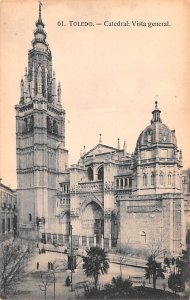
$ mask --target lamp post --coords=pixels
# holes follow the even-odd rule
[[[70,258],[70,262],[71,274],[71,291],[73,291],[72,286],[72,280],[73,266],[73,252],[72,237],[72,225],[71,224],[69,225],[70,229],[69,227],[70,231],[71,243]]]

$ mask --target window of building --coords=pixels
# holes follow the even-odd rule
[[[172,178],[171,174],[168,174],[168,185],[171,185],[172,183]]]
[[[5,219],[2,219],[2,233],[5,233]]]
[[[93,170],[90,166],[87,170],[88,178],[89,181],[93,181],[94,180],[93,171]]]
[[[119,179],[116,179],[116,186],[119,187]]]
[[[33,214],[29,213],[29,222],[33,221],[32,220],[32,215]]]
[[[121,177],[120,182],[121,187],[123,187],[123,177],[122,179]]]
[[[104,179],[104,171],[103,166],[101,166],[98,171],[98,180],[103,181]]]
[[[147,186],[147,175],[145,174],[143,174],[143,186]]]
[[[128,184],[128,178],[125,178],[124,182],[126,187]]]
[[[155,174],[153,172],[151,175],[151,185],[155,185]]]
[[[53,133],[57,134],[58,132],[58,126],[56,120],[53,120]]]
[[[164,183],[164,177],[162,172],[160,175],[160,185],[163,185]]]
[[[26,132],[27,132],[28,126],[28,122],[26,117],[24,120],[24,127],[23,131]]]
[[[48,132],[52,132],[52,127],[51,120],[49,116],[47,116],[47,130]]]
[[[140,241],[142,244],[146,244],[146,232],[145,231],[141,231],[140,234]]]
[[[11,226],[10,218],[7,219],[7,224],[8,232],[10,232]]]

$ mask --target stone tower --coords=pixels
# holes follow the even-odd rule
[[[52,70],[52,55],[46,40],[46,33],[44,30],[44,25],[41,15],[41,2],[39,5],[39,14],[34,33],[34,38],[32,42],[32,48],[28,53],[28,70],[26,67],[24,78],[21,79],[20,88],[21,95],[19,104],[15,106],[16,112],[16,144],[17,166],[17,194],[20,214],[19,221],[21,229],[35,229],[39,226],[50,229],[55,222],[56,199],[58,184],[67,165],[68,157],[68,152],[65,148],[65,111],[62,107],[61,102],[61,87],[60,83],[56,86],[55,74]]]

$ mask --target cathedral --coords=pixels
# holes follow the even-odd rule
[[[89,247],[93,245],[99,245],[107,249],[118,248],[124,246],[135,249],[142,248],[149,249],[154,245],[158,245],[167,252],[173,255],[179,253],[189,239],[190,225],[190,171],[182,171],[182,151],[178,150],[175,130],[171,130],[162,122],[161,112],[156,101],[149,124],[139,135],[134,153],[128,153],[125,141],[121,148],[119,139],[117,147],[113,147],[103,144],[101,134],[98,143],[93,149],[88,151],[84,150],[76,164],[68,167],[68,151],[65,147],[65,111],[61,103],[61,84],[56,85],[55,74],[52,70],[52,56],[49,46],[46,41],[46,35],[41,15],[41,4],[39,4],[39,13],[31,49],[28,53],[28,66],[20,84],[20,101],[16,108],[16,143],[17,165],[17,196],[19,215],[19,231],[21,236],[39,238],[46,243],[61,244],[68,245],[70,236],[70,225],[72,225],[72,238],[74,247]]]

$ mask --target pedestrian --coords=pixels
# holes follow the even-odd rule
[[[39,262],[37,262],[37,270],[39,270]]]

